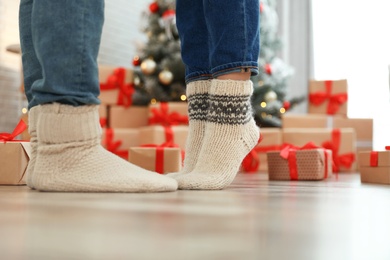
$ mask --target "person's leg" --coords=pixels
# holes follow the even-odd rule
[[[33,1],[32,16],[32,28],[33,42],[36,55],[42,68],[42,78],[34,81],[31,88],[32,98],[29,107],[40,106],[37,127],[38,148],[33,180],[35,188],[42,191],[106,192],[152,192],[177,190],[177,184],[174,180],[142,169],[129,163],[107,151],[100,145],[101,139],[101,128],[99,123],[98,106],[99,85],[98,81],[97,58],[103,22],[104,6],[103,0],[58,1],[44,0]]]
[[[181,42],[181,49],[183,60],[186,66],[186,84],[187,82],[186,93],[188,102],[189,122],[189,131],[186,146],[184,165],[183,169],[178,173],[173,173],[167,175],[173,177],[188,173],[194,169],[199,156],[204,137],[206,119],[208,108],[208,95],[211,84],[211,68],[209,60],[209,52],[208,33],[205,19],[203,14],[204,10],[202,1],[185,0],[177,0],[176,5],[177,21],[177,25]]]
[[[253,91],[252,83],[249,79],[251,74],[256,75],[258,71],[259,37],[259,0],[241,0],[232,1],[215,0],[206,2],[205,12],[210,38],[210,59],[213,77],[209,94],[210,104],[207,115],[205,135],[200,155],[194,170],[189,174],[178,177],[179,189],[223,189],[232,182],[238,171],[242,161],[247,154],[257,144],[259,137],[259,130],[253,118],[250,99]]]
[[[24,79],[24,88],[28,103],[31,102],[33,96],[31,88],[32,84],[37,80],[42,78],[42,72],[40,64],[36,56],[32,38],[31,24],[33,0],[20,0],[19,17],[19,23],[20,41],[22,52],[22,59]],[[27,186],[33,189],[34,188],[33,181],[32,183],[36,158],[38,141],[37,140],[36,125],[40,108],[38,105],[33,107],[29,107],[28,118],[28,130],[30,135],[31,153],[30,160],[26,172],[26,180]]]

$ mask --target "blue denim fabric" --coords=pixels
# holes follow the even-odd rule
[[[97,60],[104,18],[104,0],[60,0],[56,1],[50,0],[21,0],[19,12],[19,23],[25,91],[29,104],[29,108],[41,104],[56,102],[76,106],[90,104],[99,104],[99,86]]]
[[[260,17],[259,0],[177,0],[176,4],[177,20],[177,26],[181,43],[182,59],[186,66],[186,82],[215,78],[222,75],[234,72],[247,71],[251,71],[252,75],[258,75],[258,60],[260,45],[260,25],[259,19]]]

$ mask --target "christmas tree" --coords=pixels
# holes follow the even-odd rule
[[[135,67],[135,72],[134,85],[137,90],[134,94],[140,94],[137,96],[133,96],[134,103],[157,102],[186,101],[185,90],[185,68],[181,58],[180,49],[180,43],[176,26],[175,15],[175,1],[171,0],[156,0],[150,4],[148,9],[142,16],[144,23],[142,30],[147,36],[147,42],[138,55],[133,58],[133,64]]]
[[[294,98],[290,100],[285,100],[287,89],[287,80],[293,73],[293,69],[282,61],[277,55],[282,46],[278,32],[278,16],[276,10],[276,4],[275,0],[260,0],[260,41],[259,70],[259,75],[251,78],[254,84],[254,92],[252,100],[252,104],[254,111],[254,116],[256,121],[259,126],[268,127],[281,127],[281,115],[295,105],[303,101],[303,97]]]
[[[143,31],[147,36],[147,42],[138,55],[134,57],[135,75],[134,85],[137,90],[133,96],[134,104],[146,104],[150,102],[186,101],[185,90],[185,71],[180,52],[180,43],[175,21],[175,0],[157,0],[149,4],[148,10],[142,15],[144,22]],[[278,16],[276,12],[276,4],[274,0],[261,0],[260,6],[261,20],[260,40],[259,75],[251,78],[254,84],[254,93],[252,101],[255,120],[259,126],[268,127],[281,127],[281,115],[297,103],[301,102],[304,98],[295,98],[289,101],[285,100],[288,79],[293,73],[293,69],[276,56],[281,47],[281,42],[278,36]]]

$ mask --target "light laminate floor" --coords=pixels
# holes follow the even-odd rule
[[[33,191],[25,187],[0,186],[0,259],[179,259],[272,259],[303,260],[368,259],[373,260],[390,259],[390,186],[360,184],[359,174],[340,174],[338,179],[316,182],[269,182],[266,174],[239,174],[233,184],[227,189],[220,191],[183,191],[153,194],[116,194],[46,193]]]

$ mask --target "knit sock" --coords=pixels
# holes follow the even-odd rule
[[[179,185],[179,189],[192,189],[209,190],[222,189],[228,186],[234,179],[244,158],[257,143],[260,133],[253,118],[252,113],[250,99],[253,89],[252,81],[221,80],[213,79],[210,92],[210,106],[208,112],[204,139],[199,158],[194,170],[188,174],[179,176],[177,178]]]
[[[30,159],[27,167],[26,174],[26,182],[28,187],[32,189],[34,189],[33,179],[35,163],[36,159],[38,142],[37,139],[37,131],[36,133],[37,122],[39,114],[40,106],[35,106],[29,110],[28,117],[28,131],[30,136],[31,152]]]
[[[208,107],[208,95],[210,88],[211,84],[211,80],[201,80],[192,82],[187,85],[186,93],[188,102],[189,125],[188,136],[186,142],[184,165],[181,171],[176,173],[170,173],[166,175],[170,177],[174,178],[183,174],[186,174],[194,170],[203,142],[206,122]]]
[[[33,178],[34,185],[37,190],[44,191],[87,192],[152,192],[173,191],[177,189],[177,182],[168,177],[147,171],[120,158],[104,149],[101,145],[101,128],[99,122],[98,105],[80,106],[76,107],[54,103],[41,106],[39,122],[37,126],[37,135],[39,142]]]

